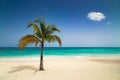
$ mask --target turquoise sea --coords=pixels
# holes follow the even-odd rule
[[[106,57],[109,56],[107,57],[111,56],[116,57],[120,57],[120,48],[118,47],[45,47],[44,52],[44,56],[102,56]],[[21,51],[16,47],[1,47],[0,50],[0,58],[4,58],[5,56],[5,58],[18,57],[39,57],[40,52],[40,48],[32,48],[34,47],[25,48],[25,49]]]

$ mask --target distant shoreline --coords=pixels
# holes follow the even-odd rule
[[[98,60],[102,60],[100,59],[107,60],[114,60],[119,59],[120,61],[120,57],[118,56],[109,56],[111,57],[98,56],[94,57],[96,56],[92,57],[80,56],[44,56],[44,60],[46,61],[51,60],[57,60],[61,59],[65,60],[63,59],[71,60],[71,59],[75,60],[79,59],[80,60],[95,60],[93,59]],[[27,57],[11,57],[7,58],[3,57],[5,58],[0,58],[0,63],[1,61],[3,62],[6,61],[4,62],[8,61],[6,62],[17,61],[21,61],[19,62],[24,61],[39,61],[40,60],[39,57],[29,57],[25,56]]]

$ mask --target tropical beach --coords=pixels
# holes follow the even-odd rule
[[[4,52],[4,56],[0,58],[0,80],[28,80],[26,79],[33,80],[56,80],[63,80],[61,79],[70,80],[93,80],[119,80],[120,78],[120,58],[118,54],[120,50],[119,50],[120,48],[94,48],[90,49],[86,48],[78,48],[73,47],[75,48],[45,48],[44,55],[45,55],[44,60],[44,66],[45,70],[43,71],[39,71],[39,53],[39,49],[33,48],[27,48],[27,49],[23,51],[19,51],[19,49],[17,48],[5,48],[0,49],[0,53]],[[83,53],[85,52],[90,52],[89,54]],[[26,52],[26,56],[24,55],[19,55],[21,54],[25,54]],[[10,53],[15,55],[7,55],[10,54]],[[114,53],[114,55],[110,53],[110,52]],[[34,54],[34,53],[38,53],[38,54]],[[103,55],[105,54],[106,52],[106,55]],[[45,54],[48,53],[50,54]],[[102,54],[103,52],[104,54]],[[30,55],[31,53],[31,57]],[[30,54],[27,54],[28,53]],[[55,55],[56,54],[58,55]]]
[[[45,57],[44,62],[45,71],[38,71],[39,59],[40,58],[30,58],[14,59],[16,58],[0,60],[0,80],[34,80],[34,79],[37,80],[81,80],[79,79],[84,80],[119,80],[120,78],[119,73],[120,75],[120,58],[89,58],[71,57]]]
[[[0,0],[0,80],[120,80],[120,21],[120,0]]]

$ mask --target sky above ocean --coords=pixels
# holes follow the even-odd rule
[[[71,46],[74,47],[120,47],[120,0],[0,0],[0,47],[16,47],[21,37],[22,37],[27,34],[31,34],[32,33],[32,29],[26,27],[29,22],[33,22],[36,18],[43,18],[46,20],[46,24],[56,24],[56,25],[61,31],[62,32],[58,35],[61,37],[63,43],[62,46],[65,47]],[[46,43],[45,46],[52,46],[54,47],[59,45],[56,43],[52,43],[50,44]],[[27,45],[30,46],[34,46],[32,45]]]

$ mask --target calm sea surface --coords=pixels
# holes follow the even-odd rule
[[[108,57],[106,56],[120,57],[120,48],[116,47],[118,48],[114,47],[114,48],[105,47],[107,48],[99,47],[46,47],[44,50],[44,55],[47,56],[103,56]],[[29,48],[25,48],[25,49],[21,51],[16,47],[1,47],[0,50],[0,58],[5,57],[9,58],[10,57],[39,57],[40,52],[40,48],[32,48],[34,47]]]

